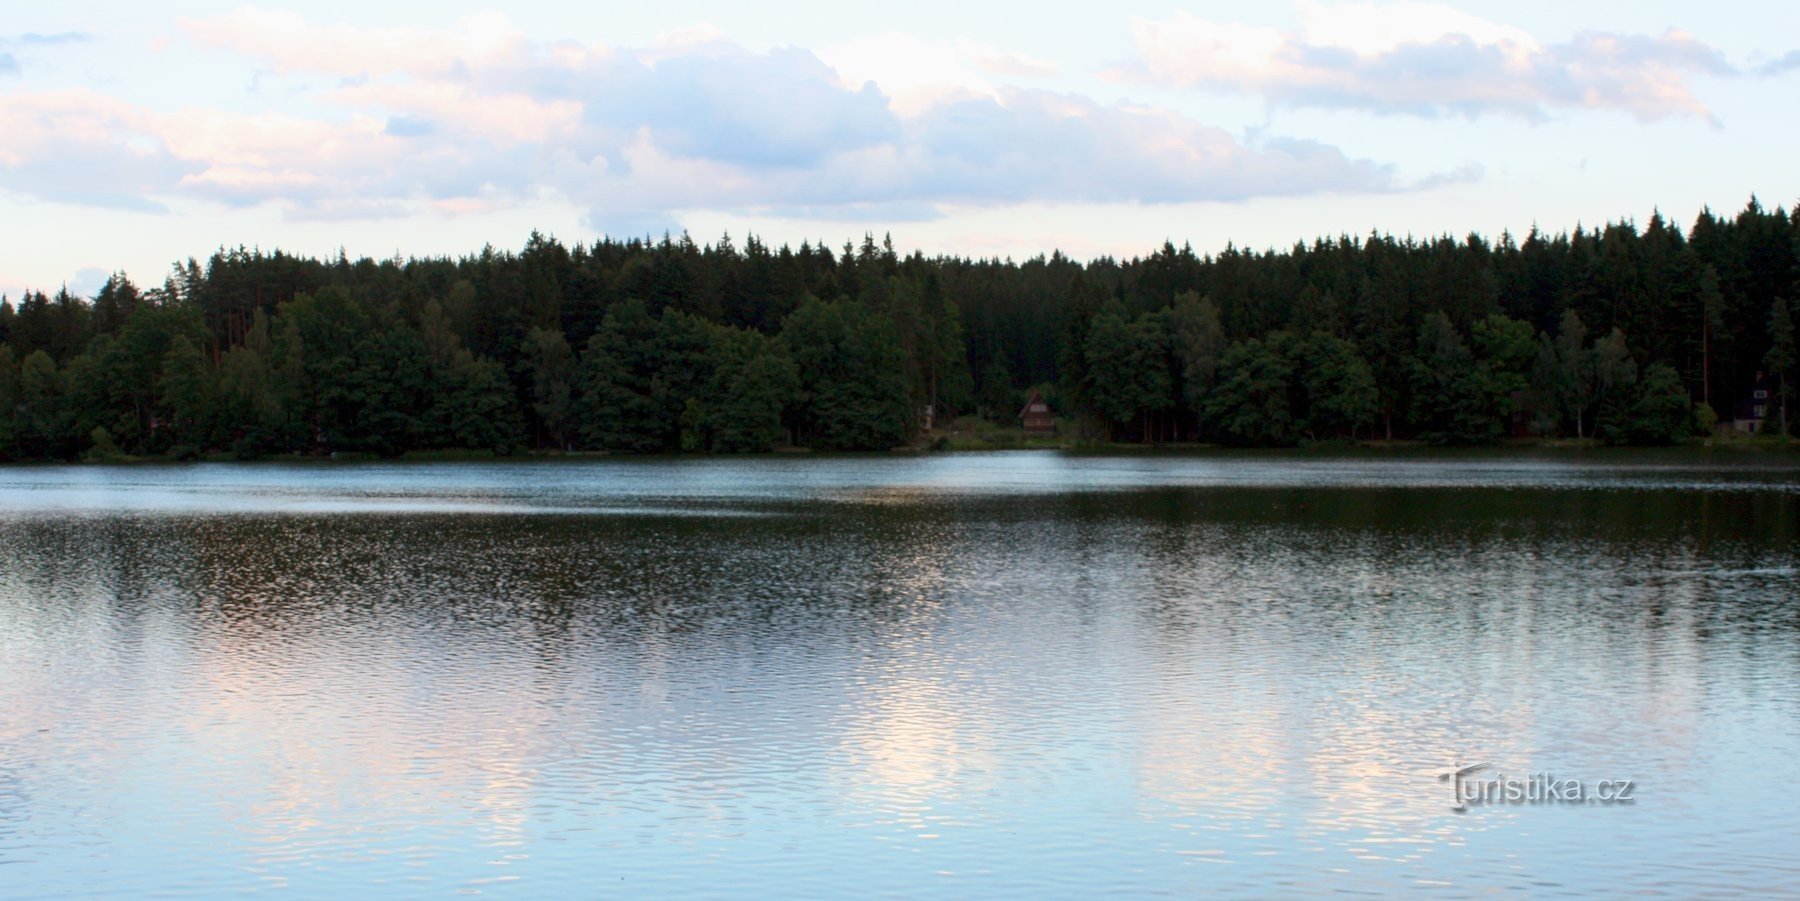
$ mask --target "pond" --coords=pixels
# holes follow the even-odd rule
[[[1788,893],[1800,877],[1800,604],[1800,459],[1785,454],[1668,452],[1062,454],[1043,452],[901,456],[0,468],[0,895],[209,895],[287,888],[305,895],[960,895],[1487,893]],[[1583,799],[1457,795],[1483,779],[1579,787]]]

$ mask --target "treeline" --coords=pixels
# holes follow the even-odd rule
[[[1644,229],[1625,221],[1571,233],[1427,240],[1341,237],[1258,254],[1230,247],[1213,256],[1167,245],[1145,258],[1078,263],[1058,253],[1021,262],[898,255],[890,243],[772,249],[754,238],[698,245],[686,236],[569,246],[535,233],[519,253],[487,251],[461,259],[319,260],[239,248],[176,266],[161,286],[143,290],[118,273],[92,298],[34,292],[0,302],[0,458],[52,459],[82,456],[364,452],[386,454],[435,449],[759,452],[790,443],[823,449],[886,449],[918,439],[927,424],[973,413],[1011,423],[1027,391],[1037,389],[1088,438],[1146,442],[1203,440],[1256,446],[1371,437],[1469,444],[1522,434],[1597,438],[1614,443],[1667,443],[1705,432],[1758,389],[1769,392],[1770,429],[1782,428],[1796,358],[1787,301],[1800,279],[1800,218],[1752,202],[1732,218],[1703,212],[1687,232],[1655,214]]]

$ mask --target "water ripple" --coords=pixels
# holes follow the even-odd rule
[[[1086,895],[1099,894],[1778,894],[1792,890],[1800,817],[1782,794],[1800,755],[1800,581],[1793,472],[1764,460],[1717,472],[1656,458],[1649,464],[1283,458],[1102,458],[996,455],[919,459],[4,471],[0,482],[0,779],[0,885],[7,896],[203,895],[280,890],[307,894],[847,894]],[[1492,806],[1455,814],[1442,771],[1472,760],[1573,778],[1638,780],[1631,806]]]

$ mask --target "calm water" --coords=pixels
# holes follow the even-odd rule
[[[1655,454],[1095,457],[1020,453],[932,457],[0,469],[0,896],[207,895],[288,888],[301,895],[908,894],[1003,896],[1138,894],[1793,893],[1800,884],[1800,460],[1776,455]],[[1479,761],[1507,774],[1636,781],[1632,804],[1479,805],[1458,814],[1441,771]]]

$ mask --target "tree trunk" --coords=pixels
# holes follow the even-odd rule
[[[1703,376],[1702,389],[1703,403],[1710,406],[1710,332],[1708,323],[1703,320],[1703,354]]]

